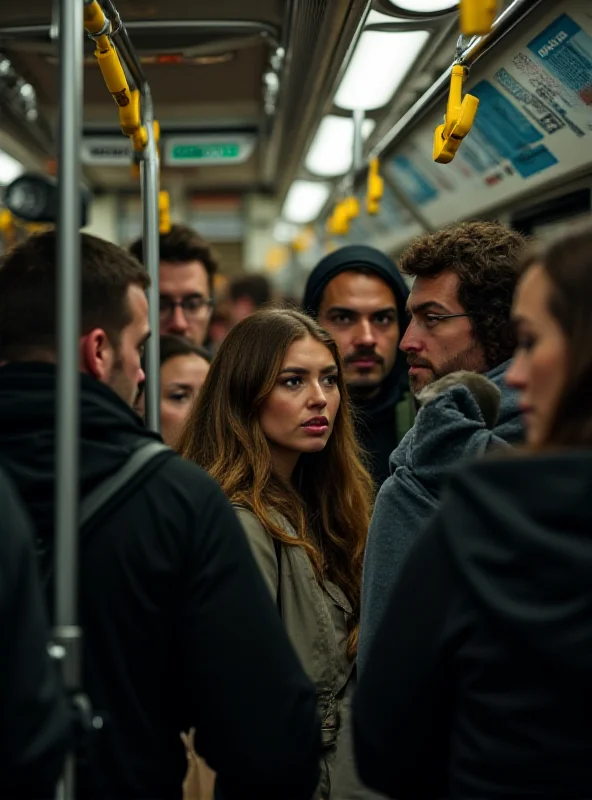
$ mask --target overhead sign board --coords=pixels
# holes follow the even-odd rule
[[[121,136],[93,137],[84,137],[82,142],[81,155],[82,163],[87,165],[98,166],[129,166],[132,160],[132,149],[130,141],[127,137],[122,134]]]
[[[255,137],[247,134],[231,134],[206,134],[166,137],[163,149],[164,161],[167,166],[177,167],[198,166],[210,166],[228,164],[239,164],[244,162],[252,155],[255,145]]]

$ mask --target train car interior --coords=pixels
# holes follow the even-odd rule
[[[162,797],[181,796],[177,780],[193,752],[193,728],[180,750],[180,726],[193,723],[188,702],[195,687],[197,724],[202,724],[202,705],[210,709],[202,734],[218,726],[222,769],[211,759],[226,797],[280,798],[276,785],[257,792],[257,782],[285,775],[290,797],[310,797],[321,766],[318,798],[368,795],[331,792],[330,769],[346,707],[357,678],[356,651],[363,639],[362,561],[376,490],[403,471],[404,497],[420,498],[410,512],[401,516],[406,541],[424,546],[407,531],[417,521],[417,533],[436,507],[456,449],[456,409],[426,426],[427,437],[413,420],[428,419],[453,375],[466,383],[462,408],[472,407],[463,457],[507,456],[506,446],[523,446],[523,424],[539,420],[539,440],[527,439],[524,455],[533,459],[548,444],[540,432],[562,433],[561,415],[569,419],[566,442],[570,448],[580,425],[571,408],[582,409],[590,384],[590,332],[572,325],[588,349],[581,370],[576,334],[566,335],[582,292],[572,279],[567,295],[551,309],[560,292],[538,255],[533,268],[540,292],[530,289],[538,314],[517,313],[510,301],[522,262],[498,241],[507,235],[522,258],[524,239],[516,231],[544,239],[588,218],[592,209],[592,3],[589,0],[15,0],[0,2],[0,275],[3,277],[1,419],[13,474],[24,478],[27,504],[38,511],[50,543],[42,554],[60,579],[54,579],[53,645],[49,649],[41,626],[40,651],[62,665],[66,688],[84,716],[84,739],[101,736],[102,718],[93,716],[82,690],[82,626],[91,642],[93,622],[102,632],[91,647],[114,658],[103,676],[106,729],[113,722],[97,752],[111,752],[118,771],[140,781],[126,794],[113,790],[91,796],[157,796],[152,778],[163,767]],[[486,614],[486,630],[507,635],[511,657],[501,658],[478,633],[456,663],[443,630],[453,630],[453,640],[470,639],[473,622],[437,622],[438,665],[413,662],[394,680],[390,668],[383,684],[405,689],[418,680],[418,700],[408,703],[410,724],[382,726],[397,732],[393,746],[380,743],[385,760],[413,771],[413,758],[398,757],[402,741],[419,741],[424,727],[430,748],[441,723],[425,709],[446,709],[446,723],[470,744],[456,752],[448,737],[435,765],[449,760],[482,780],[480,762],[464,758],[464,752],[490,756],[491,793],[452,783],[416,792],[415,776],[388,796],[509,797],[511,783],[524,767],[526,789],[521,784],[514,796],[559,797],[565,782],[588,787],[562,795],[590,797],[592,779],[583,766],[592,738],[586,715],[580,714],[588,685],[585,645],[589,638],[584,613],[591,607],[583,533],[589,532],[590,448],[592,439],[588,412],[581,483],[572,478],[572,461],[526,489],[524,503],[507,515],[497,498],[510,498],[511,491],[503,486],[486,498],[486,474],[454,485],[474,500],[467,514],[428,529],[435,541],[469,540],[475,549],[428,560],[481,568],[463,587],[455,572],[421,572],[420,589],[394,609],[413,607],[423,597],[426,615],[440,583],[450,588],[451,608],[460,606],[461,591],[478,607],[488,594],[505,606],[499,630]],[[302,671],[309,693],[296,692],[284,702],[281,681],[269,696],[269,717],[253,691],[267,689],[270,674],[285,678],[287,660],[270,661],[270,672],[261,671],[291,611],[302,648],[290,646],[295,668],[297,650],[324,667],[318,680]],[[345,346],[334,329],[329,343],[325,332],[295,309],[238,318],[229,311],[238,276],[257,278],[272,298],[317,314],[320,325],[347,328]],[[291,734],[293,726],[280,712],[293,708],[300,713],[309,700],[319,738],[307,785],[299,795],[291,779],[301,773],[299,742],[312,741],[312,721],[294,746],[287,735],[283,759],[274,754],[277,732]],[[414,273],[399,257],[414,238],[464,220],[498,220],[513,231],[493,225],[464,226],[452,239],[453,255],[427,257]],[[79,579],[84,526],[92,518],[113,543],[114,558],[86,560],[80,575],[97,577],[97,591]],[[308,283],[316,285],[316,305],[302,300],[308,277],[327,253],[349,244],[373,245],[377,264],[349,252],[339,269],[324,263]],[[440,662],[455,702],[469,684],[476,693],[461,705],[484,722],[484,734],[469,723],[458,724],[440,692]],[[320,299],[333,279],[375,282],[379,300],[356,302],[365,290],[348,290],[347,302]],[[416,443],[444,430],[445,445],[428,462],[420,481],[408,467]],[[189,226],[190,257],[166,259],[158,249],[173,223]],[[271,571],[265,588],[230,504],[250,518],[254,547]],[[516,701],[497,686],[491,692],[483,676],[488,668],[509,685],[514,663],[525,688]],[[526,403],[526,367],[518,378],[507,379],[516,337],[518,349],[537,380]],[[84,405],[98,464],[113,464],[113,471],[85,472]],[[179,267],[201,272],[201,284],[166,286],[165,270]],[[503,294],[504,317],[489,296],[479,294],[472,307],[461,298],[467,284]],[[551,550],[551,529],[566,509],[578,543],[566,545],[563,528],[552,531],[561,546]],[[209,450],[232,454],[227,463],[193,452],[215,429],[218,439]],[[103,602],[111,580],[142,614],[129,616],[116,591],[112,606]],[[135,649],[129,674],[117,684],[125,656],[111,653],[113,642]],[[417,299],[426,281],[430,292],[441,276],[454,306],[427,294]],[[476,319],[482,311],[495,335],[494,349],[481,339]],[[403,664],[409,654],[405,637],[398,640],[387,634],[395,660]],[[384,531],[389,549],[394,541],[391,509],[399,509],[399,495],[389,502]],[[79,613],[79,594],[106,611],[104,628],[100,615]],[[424,621],[407,621],[411,644],[430,634]],[[431,760],[417,747],[417,775],[431,781]],[[250,637],[269,605],[269,641]],[[576,374],[579,405],[557,404]],[[15,640],[30,642],[22,632],[20,610],[8,609]],[[128,539],[95,511],[120,512]],[[250,718],[238,726],[229,711],[252,699]],[[545,598],[540,614],[521,581],[536,575],[534,598]],[[497,417],[511,412],[510,438],[496,434]],[[111,243],[127,248],[139,237],[142,266]],[[66,758],[65,786],[76,781],[76,754]],[[513,526],[525,527],[524,552],[516,556]],[[82,261],[83,245],[108,252],[99,259]],[[5,726],[5,751],[17,753],[18,738]],[[218,576],[224,574],[220,615],[213,599]],[[486,272],[479,285],[477,256],[500,270]],[[209,672],[199,673],[211,650],[222,653]],[[393,575],[406,565],[398,546],[393,548]],[[549,733],[536,738],[538,721],[553,717]],[[474,234],[465,230],[493,229],[483,248]],[[468,397],[469,383],[485,393],[486,415],[476,395]],[[182,372],[167,382],[162,376],[175,359]],[[299,557],[307,570],[295,580],[297,560],[286,560],[288,550]],[[547,631],[562,631],[552,658]],[[528,471],[508,456],[508,476]],[[231,491],[211,478],[232,472]],[[477,679],[458,677],[467,663],[475,665]],[[222,367],[225,349],[245,357]],[[367,722],[368,740],[380,742],[380,729]],[[473,251],[467,266],[459,255],[459,241]],[[135,573],[130,565],[136,552],[148,566]],[[124,503],[137,490],[141,515]],[[513,589],[488,581],[506,572]],[[57,235],[27,239],[31,233],[55,227]],[[30,727],[30,703],[15,715]],[[233,577],[254,574],[243,592]],[[475,545],[472,531],[497,537]],[[589,285],[590,233],[583,267]],[[98,297],[97,321],[84,305]],[[545,332],[536,338],[528,326],[534,318]],[[332,434],[340,442],[316,459]],[[127,744],[138,744],[138,756],[123,757]],[[175,466],[159,485],[157,468]],[[177,606],[195,594],[197,601],[177,614]],[[290,361],[304,340],[307,357]],[[577,618],[577,627],[563,631],[563,619]],[[44,503],[53,490],[52,524]],[[543,509],[528,517],[531,496]],[[179,726],[168,701],[180,702]],[[581,595],[571,595],[571,568]],[[22,256],[46,243],[40,257]],[[232,615],[232,626],[220,627],[220,617]],[[31,442],[30,461],[17,459]],[[525,635],[516,623],[524,606]],[[504,748],[519,743],[505,764]],[[245,598],[259,600],[250,616]],[[185,335],[192,321],[201,336]],[[82,239],[81,230],[108,243]],[[555,272],[570,277],[563,260]],[[247,376],[251,366],[267,380]],[[245,780],[234,795],[224,789]],[[239,631],[235,647],[226,632]],[[358,748],[364,721],[353,737]],[[473,597],[473,588],[481,581],[485,588]],[[521,655],[534,646],[532,662]],[[41,796],[39,793],[9,793],[11,796]],[[380,693],[375,706],[387,709]],[[564,448],[560,435],[550,445]],[[173,331],[173,318],[186,327]],[[171,411],[173,389],[179,405]],[[389,581],[379,586],[385,599]]]

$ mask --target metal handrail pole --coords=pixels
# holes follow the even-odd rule
[[[145,361],[146,377],[145,390],[146,420],[148,428],[160,433],[160,380],[159,303],[159,209],[158,205],[159,187],[159,163],[154,128],[154,115],[150,88],[146,84],[143,88],[144,124],[148,134],[148,143],[143,154],[141,166],[141,184],[143,219],[143,244],[144,260],[151,283],[148,292],[149,314],[149,322],[152,335],[146,344]]]
[[[59,210],[57,232],[57,300],[58,338],[56,437],[55,588],[54,644],[62,651],[62,662],[65,687],[71,693],[79,693],[82,677],[81,650],[82,632],[77,624],[78,608],[79,419],[80,373],[79,369],[81,236],[80,232],[81,186],[80,156],[83,96],[83,5],[81,0],[60,0],[59,23],[60,101],[59,148]],[[74,797],[75,754],[69,753],[59,792],[67,800]]]
[[[142,94],[147,83],[141,64],[129,36],[125,25],[121,19],[117,9],[112,0],[100,0],[101,5],[112,26],[111,38],[133,81]]]

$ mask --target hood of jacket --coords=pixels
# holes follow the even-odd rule
[[[341,248],[324,257],[311,272],[308,278],[304,294],[302,305],[307,314],[317,318],[324,290],[328,283],[340,273],[357,268],[362,268],[375,274],[385,282],[392,290],[396,300],[401,339],[405,332],[408,322],[406,304],[409,292],[404,280],[395,263],[381,251],[367,245],[350,245]],[[358,398],[353,395],[352,400],[366,418],[389,413],[408,387],[407,366],[406,358],[403,352],[398,350],[394,367],[381,386],[380,392],[372,398]]]
[[[493,458],[460,470],[453,475],[443,498],[440,518],[445,542],[459,577],[483,612],[520,647],[539,653],[545,664],[575,670],[588,671],[592,666],[592,529],[592,451],[566,451],[534,456],[516,455],[509,458]]]
[[[29,510],[41,538],[53,536],[54,522],[53,517],[54,511],[56,434],[55,425],[57,406],[56,378],[57,372],[54,365],[37,363],[10,364],[0,368],[0,461],[16,484]],[[80,492],[83,497],[97,484],[121,466],[141,440],[152,438],[160,441],[160,437],[146,429],[141,419],[107,386],[86,375],[81,375],[80,416]]]
[[[523,420],[519,409],[517,392],[506,385],[505,376],[510,364],[508,360],[484,375],[499,388],[501,394],[498,419],[492,431],[488,430],[477,401],[465,385],[457,384],[444,391],[418,412],[413,428],[408,432],[397,449],[392,454],[390,460],[391,476],[400,467],[405,466],[429,486],[436,488],[440,485],[445,468],[456,464],[463,459],[480,455],[493,446],[522,443],[524,436]]]

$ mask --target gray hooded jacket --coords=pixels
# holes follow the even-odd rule
[[[370,527],[364,562],[360,637],[357,668],[362,672],[369,644],[378,626],[403,560],[416,536],[425,526],[437,506],[442,485],[449,469],[463,459],[475,458],[493,447],[519,443],[523,438],[523,427],[515,392],[505,384],[505,374],[511,362],[505,362],[485,375],[502,391],[498,420],[492,431],[488,429],[476,399],[466,386],[459,384],[442,393],[419,412],[414,425],[390,457],[390,476],[383,484],[378,495]]]

